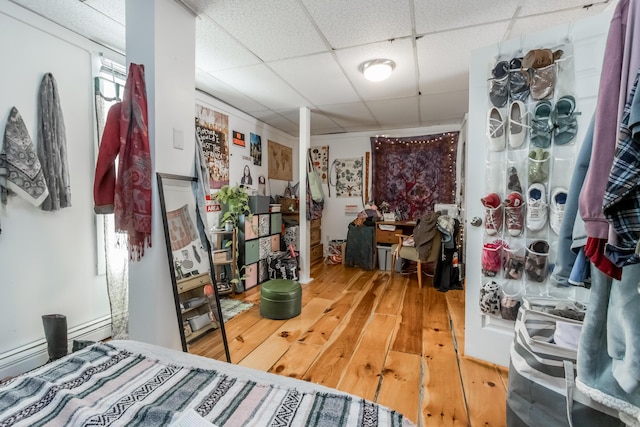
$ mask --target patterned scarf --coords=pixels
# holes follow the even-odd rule
[[[38,99],[38,140],[37,147],[38,155],[46,181],[49,192],[49,196],[45,199],[41,206],[42,210],[49,211],[54,211],[71,206],[71,200],[70,181],[67,156],[66,131],[55,79],[51,73],[46,73],[41,82]]]
[[[122,232],[128,234],[128,246],[131,259],[139,260],[144,254],[145,245],[151,248],[152,204],[151,178],[152,168],[148,135],[148,121],[146,91],[143,65],[131,63],[125,88],[120,117],[120,143],[118,173],[115,188],[114,207],[116,232]]]

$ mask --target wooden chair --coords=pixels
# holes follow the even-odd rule
[[[417,249],[414,247],[402,245],[404,239],[412,236],[397,234],[398,240],[397,244],[392,245],[392,275],[395,271],[395,266],[396,258],[400,257],[417,263],[418,275],[418,282],[420,287],[422,287],[422,265],[425,264],[428,266],[433,265],[437,265],[441,252],[441,235],[438,231],[433,237],[431,244],[431,250],[426,259],[421,261]]]

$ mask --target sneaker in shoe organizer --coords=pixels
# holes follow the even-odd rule
[[[546,280],[548,272],[548,264],[549,244],[543,240],[535,240],[527,247],[527,251],[525,259],[525,273],[528,280],[539,282],[543,282]]]
[[[510,235],[515,237],[520,235],[524,227],[524,203],[522,195],[519,192],[513,191],[507,197],[503,203],[506,226],[507,231]]]
[[[488,281],[481,286],[480,293],[480,298],[479,303],[481,312],[487,314],[496,316],[500,316],[500,286],[496,282],[492,281]]]
[[[547,207],[546,191],[544,185],[538,183],[534,183],[529,188],[527,194],[527,198],[526,227],[532,231],[541,231],[546,225],[548,216]]]
[[[565,210],[566,203],[567,199],[567,190],[563,188],[559,187],[554,189],[552,193],[550,198],[549,215],[549,220],[551,228],[556,234],[559,234],[560,229]]]
[[[485,219],[484,217],[485,230],[488,235],[494,235],[499,234],[502,229],[503,221],[503,213],[502,204],[499,195],[495,193],[491,193],[481,199],[481,201],[485,209]]]
[[[502,263],[503,245],[504,244],[501,240],[497,239],[493,241],[484,243],[481,258],[482,274],[487,277],[494,277],[498,275],[500,271]]]

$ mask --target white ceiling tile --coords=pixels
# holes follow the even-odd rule
[[[101,12],[79,1],[66,1],[62,2],[31,0],[13,0],[13,2],[51,20],[68,29],[84,36],[98,43],[112,48],[118,51],[124,51],[126,43],[125,38],[125,27],[114,19],[108,18]]]
[[[310,112],[310,125],[312,134],[342,132],[345,130],[333,120],[318,110],[312,109]],[[293,123],[294,123],[299,127],[299,109],[289,109],[287,110],[277,110],[276,112]],[[299,132],[296,132],[297,135]]]
[[[462,90],[460,91],[436,94],[422,95],[420,98],[421,118],[424,123],[449,123],[461,120],[468,111],[468,90]]]
[[[403,37],[412,36],[412,28],[411,15],[408,1],[368,0],[366,2],[337,0],[302,0],[313,19],[333,48],[341,48]]]
[[[206,71],[210,72],[260,63],[260,60],[241,44],[231,37],[221,28],[206,17],[196,20],[196,66]]]
[[[290,120],[277,112],[269,110],[270,111],[266,111],[256,112],[252,114],[253,117],[266,123],[276,128],[288,133],[292,135],[297,135],[299,132],[299,124]]]
[[[266,109],[266,107],[258,103],[251,98],[239,92],[225,83],[199,70],[196,70],[196,88],[203,91],[216,98],[240,110],[250,114],[255,111],[261,111]]]
[[[560,1],[554,0],[537,0],[535,1],[527,1],[523,3],[520,13],[520,16],[526,16],[536,14],[545,14],[551,12],[563,11],[567,9],[572,9],[579,8],[574,11],[580,14],[585,13],[587,14],[583,16],[592,15],[598,13],[597,10],[601,11],[606,5],[602,1],[596,2],[592,0],[564,0]]]
[[[605,9],[606,5],[595,5],[588,9],[576,9],[548,14],[531,16],[517,19],[513,25],[509,34],[509,38],[518,37],[522,35],[526,35],[563,24],[586,18],[593,15],[600,13]]]
[[[333,104],[321,106],[316,110],[317,114],[322,114],[336,122],[339,125],[344,127],[353,126],[362,126],[376,120],[371,113],[363,103],[352,103],[348,104]]]
[[[228,70],[223,70],[211,73],[215,77],[223,81],[240,92],[249,95],[259,103],[270,109],[297,108],[304,106],[308,106],[309,102],[302,97],[275,74],[264,65],[261,64],[252,66]]]
[[[323,53],[315,55],[307,56],[270,63],[270,67],[314,105],[321,105],[331,103],[344,103],[360,101],[359,97],[340,68],[333,55],[329,53]]]
[[[418,112],[418,108],[419,100],[417,95],[413,97],[373,101],[367,102],[367,105],[372,112],[378,123],[384,128],[390,128],[399,126],[403,126],[409,123],[419,122],[420,118]]]
[[[122,25],[126,25],[126,15],[125,8],[126,10],[126,5],[125,1],[103,0],[85,0],[84,3],[86,5],[94,8],[102,13],[106,17],[108,17],[116,21]]]
[[[448,0],[446,1],[414,1],[415,7],[416,33],[421,34],[437,32],[489,23],[504,20],[508,20],[512,18],[517,8],[517,2],[500,0]],[[484,28],[475,28],[476,33],[484,32]]]
[[[420,71],[420,87],[423,94],[428,93],[460,90],[468,87],[468,75],[470,56],[472,50],[496,43],[501,40],[508,28],[508,22],[484,25],[481,31],[477,28],[469,28],[428,35],[417,40],[417,52]]]
[[[260,58],[265,61],[271,61],[329,50],[297,0],[216,0],[208,3],[206,7],[206,15],[215,21]]]
[[[338,60],[360,96],[365,99],[378,99],[399,98],[413,96],[417,94],[415,66],[412,41],[408,39],[404,39],[391,42],[382,42],[335,51]],[[371,82],[365,79],[359,68],[364,61],[378,58],[391,59],[396,63],[396,68],[389,78],[381,82]]]

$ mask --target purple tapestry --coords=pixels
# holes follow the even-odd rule
[[[401,214],[401,219],[416,220],[432,211],[435,203],[455,204],[457,143],[459,132],[450,132],[439,134],[404,138],[382,137],[371,137],[372,157],[372,190],[373,200],[379,205],[384,201],[388,202],[392,212],[399,210]]]

